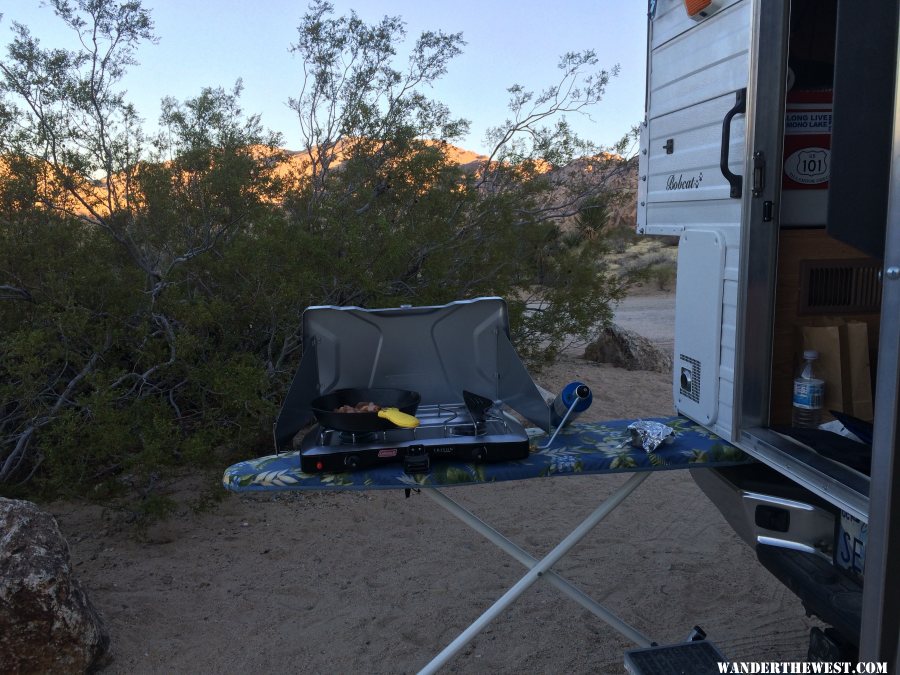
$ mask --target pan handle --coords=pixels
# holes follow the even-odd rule
[[[404,428],[416,428],[419,424],[419,420],[413,416],[403,412],[397,408],[393,407],[381,408],[377,413],[378,417],[383,418],[388,420],[397,426]]]

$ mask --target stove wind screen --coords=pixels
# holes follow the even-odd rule
[[[413,390],[421,393],[422,405],[462,401],[462,391],[466,389],[498,401],[503,399],[501,380],[505,370],[516,370],[515,383],[526,388],[518,395],[544,402],[517,356],[510,364],[508,311],[504,299],[491,297],[450,303],[442,306],[365,309],[354,307],[310,307],[303,315],[304,352],[315,344],[320,392],[349,387],[384,387]]]

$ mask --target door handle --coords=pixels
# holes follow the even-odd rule
[[[720,153],[720,168],[723,175],[730,185],[730,198],[742,198],[742,188],[743,176],[735,174],[729,169],[729,159],[731,126],[734,115],[746,113],[746,88],[735,91],[736,101],[734,106],[728,111],[723,119],[721,152]]]

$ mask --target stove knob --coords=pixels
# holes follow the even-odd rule
[[[359,464],[359,457],[355,455],[350,455],[344,458],[344,463],[346,467],[352,470],[358,468]]]
[[[485,461],[487,454],[487,450],[485,446],[478,446],[472,449],[471,455],[472,459],[479,462]]]

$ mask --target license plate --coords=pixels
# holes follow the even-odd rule
[[[868,531],[868,524],[843,511],[842,510],[837,537],[837,545],[835,549],[835,561],[836,565],[862,578],[865,562],[865,553]]]

